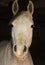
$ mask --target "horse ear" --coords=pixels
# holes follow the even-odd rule
[[[15,0],[12,5],[12,11],[14,16],[15,16],[19,9],[18,2],[19,1]]]
[[[32,1],[29,1],[29,3],[27,7],[27,9],[30,13],[31,14],[33,15],[34,10],[34,6]]]

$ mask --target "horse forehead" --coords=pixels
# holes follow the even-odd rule
[[[28,16],[22,15],[20,16],[17,18],[15,18],[17,19],[13,21],[14,23],[14,27],[13,28],[16,34],[19,32],[23,32],[24,34],[28,33],[30,29],[32,24],[33,24],[33,21],[28,18]]]
[[[31,24],[29,25],[33,24],[33,20],[32,19],[30,15],[30,17],[27,15],[22,14],[22,15],[19,16],[13,21],[14,25],[17,24]]]

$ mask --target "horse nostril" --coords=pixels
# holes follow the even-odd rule
[[[16,52],[17,48],[16,44],[14,47],[14,51]]]
[[[25,52],[27,48],[25,45],[23,51]]]

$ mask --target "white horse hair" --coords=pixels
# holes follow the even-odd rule
[[[32,43],[32,36],[33,36],[33,28],[32,28],[32,25],[34,25],[33,18],[32,16],[34,11],[34,6],[33,4],[32,1],[29,1],[29,3],[27,7],[27,11],[22,12],[19,16],[15,19],[12,22],[11,24],[14,26],[12,27],[12,32],[11,32],[11,35],[12,35],[12,42],[11,41],[5,41],[0,43],[0,65],[33,65],[33,60],[32,60],[31,54],[30,55],[29,48],[31,46],[31,43]],[[12,5],[12,12],[13,12],[14,16],[17,14],[18,10],[19,10],[18,1],[16,0],[13,2],[13,5]],[[11,47],[11,43],[13,46]],[[17,7],[15,8],[15,7]],[[16,10],[15,10],[16,9]]]

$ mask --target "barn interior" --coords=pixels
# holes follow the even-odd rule
[[[30,50],[34,63],[34,65],[45,65],[45,0],[32,0],[34,4],[34,12],[33,17],[35,28],[34,26],[33,35],[33,39],[32,44],[29,50]],[[14,17],[12,11],[11,6],[12,8],[12,4],[14,0],[0,0],[0,41],[6,40],[10,40],[11,38],[11,28],[9,24],[10,20]],[[21,12],[26,10],[27,5],[29,1],[30,0],[19,0],[19,11]]]

